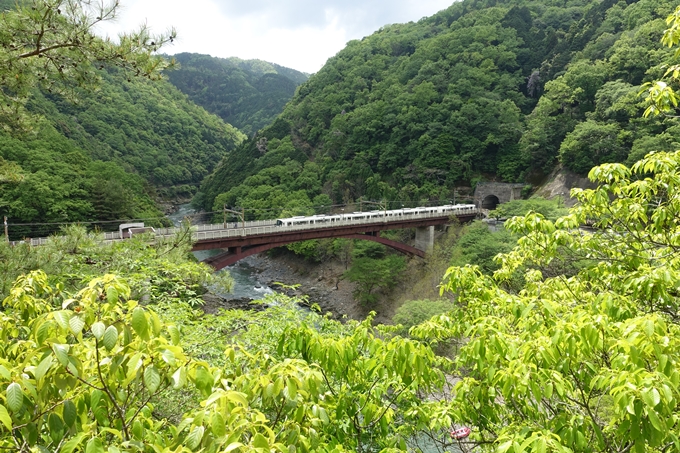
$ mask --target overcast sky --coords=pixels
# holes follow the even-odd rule
[[[260,59],[309,73],[317,72],[327,60],[343,48],[348,41],[370,35],[383,25],[415,21],[449,7],[454,0],[192,0],[121,0],[122,9],[116,22],[101,28],[100,33],[116,37],[119,31],[130,31],[145,22],[156,32],[162,32],[172,25],[177,29],[178,37],[174,45],[163,49],[168,54],[191,52],[207,54],[217,57],[238,57],[242,59]]]

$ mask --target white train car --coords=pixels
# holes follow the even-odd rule
[[[453,215],[474,212],[476,206],[472,204],[465,205],[448,205],[428,207],[406,208],[391,210],[377,210],[362,212],[356,212],[344,214],[337,214],[327,215],[323,214],[310,216],[299,216],[288,218],[276,219],[276,226],[295,226],[323,224],[330,225],[341,221],[390,220],[408,219],[418,215],[429,214],[429,215],[444,214]]]

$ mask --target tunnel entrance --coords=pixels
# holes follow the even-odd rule
[[[494,210],[497,206],[500,203],[499,198],[494,195],[487,195],[482,201],[481,208],[484,209]]]

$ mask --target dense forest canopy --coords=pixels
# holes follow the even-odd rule
[[[513,453],[678,452],[680,334],[679,189],[680,152],[650,154],[631,167],[611,163],[592,169],[588,175],[599,187],[572,193],[581,203],[553,221],[536,212],[510,221],[510,229],[520,237],[515,249],[497,256],[493,277],[475,265],[448,268],[441,291],[447,296],[439,314],[404,331],[400,326],[372,326],[372,319],[342,323],[295,306],[296,301],[277,294],[265,311],[246,313],[239,310],[208,315],[199,311],[201,285],[214,279],[206,266],[185,259],[191,246],[187,227],[176,237],[150,244],[143,237],[109,244],[75,226],[40,247],[0,245],[3,309],[0,319],[0,447],[18,451],[104,452],[135,451],[215,452],[220,451],[328,452],[467,451]],[[450,430],[464,425],[471,429],[467,439],[455,439]],[[579,229],[587,220],[597,228]]]
[[[179,63],[179,67],[167,72],[168,80],[194,102],[250,136],[271,123],[282,111],[286,103],[293,97],[296,87],[308,79],[307,74],[275,64],[259,60],[242,60],[234,57],[226,59],[191,53],[174,54],[174,59]]]
[[[191,197],[203,179],[225,155],[246,137],[241,132],[194,104],[168,82],[161,79],[161,71],[172,63],[152,53],[174,38],[174,33],[164,36],[153,36],[144,28],[115,44],[91,34],[92,24],[114,17],[118,2],[97,6],[93,3],[63,0],[51,2],[14,2],[2,4],[0,43],[0,75],[3,79],[0,140],[0,215],[7,216],[10,224],[29,223],[11,229],[12,238],[45,235],[55,230],[60,222],[108,221],[143,217],[157,223],[163,216],[156,203],[161,198]],[[116,224],[98,224],[107,228]]]
[[[680,441],[680,152],[652,152],[632,165],[609,163],[592,168],[588,175],[596,188],[571,191],[580,204],[566,211],[543,200],[531,201],[535,211],[507,222],[515,247],[503,250],[488,267],[490,253],[468,255],[465,240],[456,244],[455,263],[444,274],[436,317],[405,317],[413,327],[372,325],[373,318],[342,323],[319,313],[313,302],[276,295],[260,312],[229,311],[210,315],[199,310],[206,284],[228,288],[232,281],[215,275],[208,267],[189,259],[191,228],[187,221],[176,236],[152,241],[142,235],[112,243],[78,226],[68,227],[39,247],[0,241],[0,448],[7,451],[76,453],[163,452],[322,452],[473,451],[503,453],[679,453]],[[307,148],[295,155],[300,138],[280,135],[255,142],[262,159],[275,164],[272,171],[248,176],[252,184],[265,177],[300,186],[299,203],[321,181],[313,178],[320,163],[305,160]],[[24,163],[64,172],[64,179],[92,170],[86,155],[69,152],[68,140],[50,125],[39,124],[30,141],[6,135],[10,148],[29,156]],[[680,67],[669,57],[670,79],[646,86],[653,113],[674,113]],[[593,123],[609,116],[632,115],[616,99],[626,98],[631,80],[608,87],[607,97],[596,88]],[[583,64],[576,75],[570,67],[550,90],[567,90],[572,76],[582,85],[568,95],[579,98],[596,78]],[[680,6],[669,19],[663,43],[671,48],[680,44]],[[24,169],[1,160],[1,184],[13,184],[29,178]],[[476,243],[490,231],[473,226],[467,239]],[[360,254],[377,258],[379,249],[367,245]],[[50,154],[39,152],[48,146],[63,158],[52,163]],[[522,203],[508,203],[503,215],[516,213]],[[470,435],[460,440],[453,430],[467,426]],[[283,131],[281,120],[269,130]],[[111,161],[110,175],[121,168]],[[44,186],[35,199],[52,190]]]
[[[129,78],[114,68],[101,71],[102,85],[95,93],[79,91],[77,104],[51,93],[36,91],[27,106],[28,111],[41,117],[31,134],[18,135],[0,131],[0,159],[17,164],[24,178],[19,181],[0,183],[4,186],[0,194],[0,213],[9,217],[11,223],[35,223],[121,220],[134,218],[159,219],[163,216],[155,203],[162,198],[191,197],[202,180],[227,153],[245,137],[239,131],[192,103],[168,82]],[[44,235],[51,230],[38,230],[37,227],[12,228],[13,237]]]
[[[390,25],[361,40],[351,42],[303,85],[276,121],[230,154],[204,183],[195,203],[210,211],[226,205],[252,206],[256,192],[259,210],[315,205],[314,197],[329,197],[331,203],[345,203],[362,197],[400,202],[451,199],[456,186],[489,180],[538,182],[558,164],[583,175],[594,165],[609,161],[632,162],[654,149],[673,149],[680,135],[677,123],[660,117],[641,118],[642,99],[637,96],[641,84],[664,74],[658,67],[673,52],[658,45],[668,16],[676,2],[661,0],[619,1],[464,1],[415,23]],[[307,168],[315,168],[313,177],[303,176]]]

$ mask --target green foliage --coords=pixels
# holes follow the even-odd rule
[[[45,125],[32,137],[19,138],[0,133],[0,158],[12,166],[17,177],[0,181],[0,214],[8,216],[10,223],[33,223],[95,221],[106,221],[130,218],[162,217],[162,213],[156,207],[152,192],[141,177],[124,171],[122,167],[113,162],[94,161],[83,151],[55,131],[52,127]],[[9,226],[10,237],[14,239],[45,236],[58,229],[58,225],[27,225],[23,226]],[[117,224],[102,224],[106,228]]]
[[[6,259],[14,266],[23,260],[62,255],[58,262],[44,261],[51,275],[39,270],[19,277],[5,299],[0,331],[5,347],[0,348],[0,385],[4,391],[0,406],[0,445],[9,448],[73,451],[121,451],[133,447],[139,451],[176,450],[188,451],[211,450],[248,451],[258,447],[283,452],[294,450],[336,452],[395,448],[402,450],[424,421],[412,408],[417,406],[424,392],[440,392],[445,382],[436,357],[426,345],[392,336],[387,330],[373,328],[370,320],[342,324],[296,308],[296,302],[278,294],[266,311],[255,313],[232,311],[213,316],[202,315],[190,306],[192,295],[174,279],[181,275],[185,282],[205,272],[202,266],[186,261],[186,236],[150,247],[144,242],[132,240],[103,246],[81,229],[73,229],[69,234],[36,249],[6,248]],[[133,285],[116,276],[90,277],[104,269],[121,271]],[[133,299],[135,294],[146,300],[144,305]]]
[[[645,116],[662,114],[667,115],[672,115],[677,111],[678,105],[678,95],[677,91],[673,86],[680,78],[680,65],[675,65],[664,67],[665,71],[664,76],[669,78],[670,83],[661,80],[646,83],[642,86],[646,90],[646,94],[648,106],[644,113]],[[662,43],[669,48],[680,45],[680,6],[678,6],[672,14],[667,18],[666,22],[669,27],[666,29],[662,38]],[[679,52],[677,49],[674,56],[677,57]]]
[[[245,137],[241,133],[191,103],[168,83],[161,80],[160,72],[170,64],[152,53],[174,38],[174,30],[163,36],[151,36],[146,26],[132,34],[121,36],[118,44],[96,37],[91,31],[99,22],[112,19],[118,11],[118,2],[95,3],[75,0],[43,1],[11,3],[0,16],[0,79],[2,83],[0,113],[3,125],[0,134],[0,157],[3,163],[0,174],[0,215],[8,215],[10,223],[42,223],[162,217],[155,200],[159,197],[191,196],[200,182],[221,158]],[[13,238],[50,234],[50,230],[36,232],[23,227],[12,231]]]
[[[17,279],[9,295],[3,302],[2,342],[13,346],[0,350],[0,387],[6,389],[5,405],[1,405],[0,414],[4,428],[0,443],[4,448],[33,449],[68,449],[83,448],[87,451],[103,451],[103,446],[123,448],[131,443],[141,445],[166,445],[170,439],[169,433],[160,430],[164,423],[153,419],[148,401],[162,389],[170,387],[180,388],[187,383],[187,359],[171,333],[174,326],[163,324],[157,314],[130,299],[131,290],[123,281],[110,274],[92,280],[72,297],[58,286],[51,286],[44,271],[35,271]],[[17,328],[17,320],[21,320],[23,328]]]
[[[309,240],[305,241],[301,241],[292,243],[287,245],[286,248],[289,250],[311,262],[318,262],[320,258],[319,253],[319,244],[317,240]]]
[[[638,119],[640,85],[664,73],[647,68],[664,63],[671,52],[657,47],[665,25],[662,19],[676,7],[670,0],[632,2],[590,1],[561,3],[526,0],[509,4],[466,0],[419,22],[387,26],[360,41],[352,41],[302,86],[277,120],[230,154],[203,184],[194,202],[209,211],[220,194],[247,194],[251,179],[282,163],[262,158],[268,142],[291,140],[286,155],[301,164],[311,161],[318,165],[318,184],[309,187],[309,198],[323,192],[336,204],[352,202],[362,197],[393,200],[415,205],[424,200],[451,200],[456,186],[493,177],[507,181],[539,181],[561,161],[565,167],[585,174],[593,165],[610,161],[627,161],[634,142],[665,133],[672,137],[672,122]],[[290,198],[299,196],[289,189]]]
[[[101,75],[105,83],[96,93],[80,92],[80,102],[75,105],[55,96],[37,97],[30,106],[33,110],[43,112],[57,130],[78,147],[88,152],[92,159],[117,162],[126,169],[133,169],[155,187],[164,188],[187,184],[197,186],[216,164],[244,138],[243,134],[191,103],[167,81],[149,81],[141,79],[127,79],[123,72],[111,68]]]
[[[387,250],[386,246],[376,242],[370,241],[355,241],[354,246],[352,252],[352,258],[355,259],[366,258],[377,259],[385,257]]]
[[[199,54],[181,53],[174,56],[180,67],[168,72],[168,80],[194,102],[250,136],[262,128],[271,124],[287,102],[292,98],[297,86],[307,80],[308,75],[297,71],[259,60],[241,60],[237,58],[222,59]]]
[[[400,324],[407,330],[414,326],[422,323],[430,319],[435,316],[448,312],[453,308],[451,301],[445,300],[411,300],[403,303],[396,311],[392,319],[395,324]]]
[[[567,135],[562,143],[559,151],[560,159],[566,167],[577,173],[584,173],[594,166],[607,162],[615,162],[624,160],[627,153],[621,135],[621,131],[617,124],[599,124],[590,120],[577,125],[573,131]]]
[[[167,61],[151,54],[176,37],[173,29],[166,35],[152,36],[145,25],[135,32],[121,35],[118,43],[100,38],[93,33],[93,29],[100,23],[114,18],[119,8],[119,2],[94,2],[74,0],[64,0],[50,1],[39,0],[32,2],[17,1],[11,8],[7,4],[0,15],[0,82],[3,87],[0,93],[0,114],[4,130],[30,129],[34,118],[27,114],[24,107],[35,86],[74,100],[78,98],[77,87],[94,87],[100,80],[97,68],[103,65],[112,65],[120,68],[127,73],[154,79],[160,78],[160,71],[169,65]]]
[[[314,214],[312,200],[326,202],[328,197],[316,198],[321,187],[319,166],[312,162],[300,163],[301,159],[292,144],[288,137],[283,140],[273,139],[260,139],[257,144],[250,141],[255,156],[242,164],[263,170],[248,177],[243,183],[217,195],[211,209],[213,211],[220,211],[224,205],[247,208],[246,217],[250,219],[266,219]],[[235,175],[240,172],[250,173],[247,167],[224,169]],[[216,177],[221,172],[219,171],[206,179],[208,181]],[[220,184],[230,184],[227,180]]]
[[[227,272],[224,277],[214,276],[211,268],[205,265],[186,261],[191,248],[190,235],[186,226],[177,236],[166,240],[157,240],[152,244],[144,237],[104,244],[101,235],[86,232],[83,227],[73,226],[62,230],[61,234],[49,238],[47,244],[39,247],[32,247],[27,244],[11,246],[4,241],[0,244],[0,284],[0,297],[6,296],[12,283],[18,276],[40,268],[49,275],[60,276],[65,289],[75,289],[81,280],[94,278],[103,274],[114,273],[125,277],[135,290],[134,297],[157,301],[182,297],[184,301],[194,303],[203,290],[202,286],[220,283],[219,279],[226,278],[222,283],[223,289],[229,291],[230,285]]]
[[[500,253],[505,253],[510,251],[515,245],[516,239],[510,232],[504,229],[494,232],[491,231],[487,225],[481,222],[475,222],[470,225],[465,227],[460,237],[453,248],[451,256],[450,264],[461,266],[467,264],[478,266],[485,274],[491,274],[499,267],[494,262],[494,258]]]
[[[522,216],[527,214],[531,211],[537,213],[550,220],[554,220],[558,217],[566,214],[567,210],[562,203],[562,199],[558,197],[554,199],[548,200],[538,197],[525,200],[514,200],[498,205],[497,208],[489,213],[489,217],[496,218],[503,218],[507,219],[516,216]]]
[[[621,448],[638,451],[678,451],[677,420],[678,344],[678,321],[680,269],[677,217],[680,213],[680,152],[651,154],[629,168],[617,163],[592,168],[588,176],[600,186],[592,190],[572,190],[579,204],[554,222],[534,213],[507,221],[508,228],[521,236],[514,250],[498,257],[499,268],[491,278],[475,266],[448,269],[442,290],[457,293],[457,308],[446,316],[411,329],[411,334],[424,339],[467,338],[455,361],[462,378],[455,386],[454,399],[443,403],[454,420],[477,427],[473,438],[491,451],[542,451],[603,452]],[[543,273],[556,259],[566,259],[581,264],[573,275]],[[499,284],[523,268],[526,276],[521,292],[508,293]],[[588,221],[594,228],[586,232],[578,227]]]
[[[377,299],[376,291],[385,291],[390,289],[396,285],[398,276],[405,269],[405,261],[402,256],[392,255],[378,259],[364,257],[353,259],[350,269],[344,273],[344,277],[350,281],[356,283],[354,298],[368,305]]]

